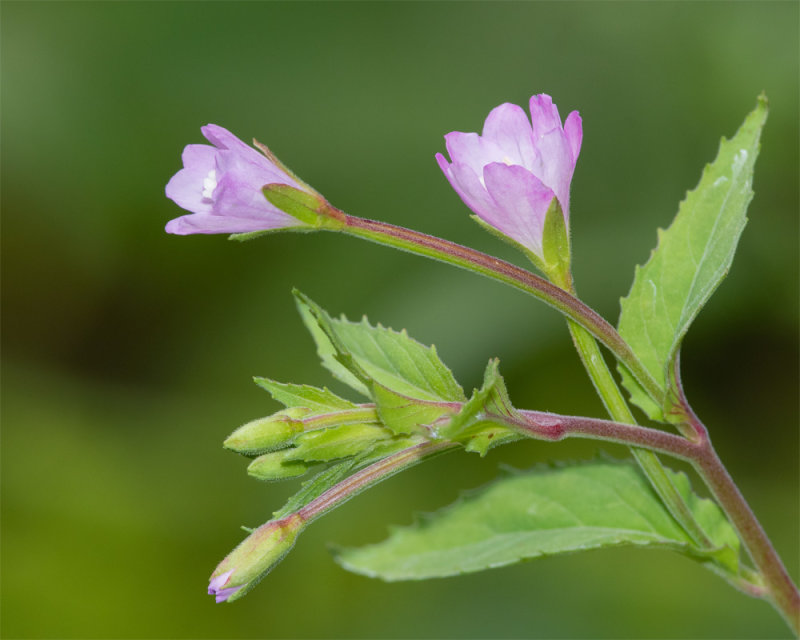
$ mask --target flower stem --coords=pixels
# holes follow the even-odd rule
[[[598,339],[626,366],[649,394],[660,404],[664,391],[643,366],[627,344],[613,327],[596,312],[568,292],[542,278],[503,260],[443,239],[382,222],[350,216],[328,205],[331,210],[327,214],[342,224],[337,230],[381,244],[438,260],[480,274],[528,293],[552,306]]]
[[[318,518],[342,504],[362,491],[380,482],[397,473],[433,456],[455,449],[460,445],[447,441],[426,441],[402,450],[370,465],[362,469],[343,480],[323,493],[296,512],[306,523]]]

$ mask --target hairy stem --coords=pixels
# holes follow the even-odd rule
[[[783,616],[796,635],[800,636],[800,593],[792,580],[766,533],[733,480],[720,460],[708,439],[704,439],[692,461],[694,467],[710,489],[730,520],[746,547],[767,588],[768,598]]]
[[[391,455],[360,470],[329,489],[300,509],[297,514],[308,523],[342,504],[362,491],[380,482],[397,473],[433,456],[457,448],[457,444],[445,441],[427,441],[410,447]]]
[[[635,426],[636,421],[611,374],[593,337],[586,332],[584,328],[569,321],[569,327],[575,346],[600,398],[613,420]],[[713,546],[708,537],[694,517],[684,499],[680,494],[655,453],[632,446],[631,452],[669,511],[690,537],[700,547],[709,548]]]
[[[542,278],[503,260],[443,239],[386,223],[351,216],[329,206],[333,210],[327,214],[334,217],[344,225],[337,230],[378,243],[435,259],[485,276],[523,291],[552,306],[601,341],[631,372],[653,398],[660,404],[664,394],[663,390],[635,356],[629,346],[612,326],[596,312],[568,292]]]

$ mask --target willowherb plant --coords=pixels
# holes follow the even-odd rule
[[[477,571],[542,556],[615,545],[669,548],[702,563],[744,593],[771,601],[795,633],[800,633],[800,594],[754,514],[715,453],[708,432],[689,405],[680,379],[679,352],[687,328],[729,270],[752,194],[752,175],[768,107],[763,96],[733,138],[722,142],[716,160],[705,168],[697,188],[689,193],[645,265],[637,268],[616,329],[576,297],[570,265],[569,190],[582,142],[582,121],[575,111],[563,122],[549,95],[532,96],[529,115],[517,105],[501,104],[486,119],[482,134],[453,132],[445,136],[449,158],[437,153],[440,169],[482,226],[520,249],[545,277],[447,240],[341,212],[284,166],[264,145],[248,146],[222,127],[209,124],[201,130],[212,145],[187,145],[183,155],[184,167],[167,184],[166,195],[190,213],[167,223],[168,233],[228,233],[240,240],[275,231],[338,231],[449,263],[512,286],[543,301],[565,315],[575,346],[611,420],[553,414],[514,407],[494,359],[486,366],[483,385],[468,396],[433,349],[383,326],[333,317],[300,292],[294,292],[300,313],[315,342],[324,368],[363,397],[357,403],[324,389],[255,378],[285,409],[240,427],[225,440],[224,447],[253,458],[247,472],[261,480],[282,480],[316,472],[269,522],[255,529],[212,572],[208,589],[218,602],[240,599],[284,557],[308,523],[385,478],[433,456],[460,449],[484,455],[490,448],[529,438],[551,441],[577,437],[627,444],[638,467],[627,462],[596,461],[516,473],[447,508],[421,526],[395,530],[384,543],[338,552],[337,561],[348,570],[388,580],[424,579]],[[640,427],[600,353],[599,341],[616,358],[623,383],[633,403],[664,428]],[[717,501],[695,495],[686,476],[664,467],[656,453],[690,462]]]

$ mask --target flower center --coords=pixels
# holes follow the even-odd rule
[[[209,171],[207,177],[203,181],[203,189],[202,196],[204,199],[213,200],[213,192],[217,185],[216,176],[216,171],[213,169]]]

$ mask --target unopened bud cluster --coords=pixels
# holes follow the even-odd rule
[[[264,418],[252,421],[235,430],[223,443],[226,448],[248,456],[257,456],[248,467],[248,473],[257,479],[271,481],[287,479],[303,475],[314,465],[353,456],[368,450],[378,443],[392,438],[394,434],[388,429],[381,425],[374,405],[353,405],[353,408],[322,413],[306,407],[291,407]]]

